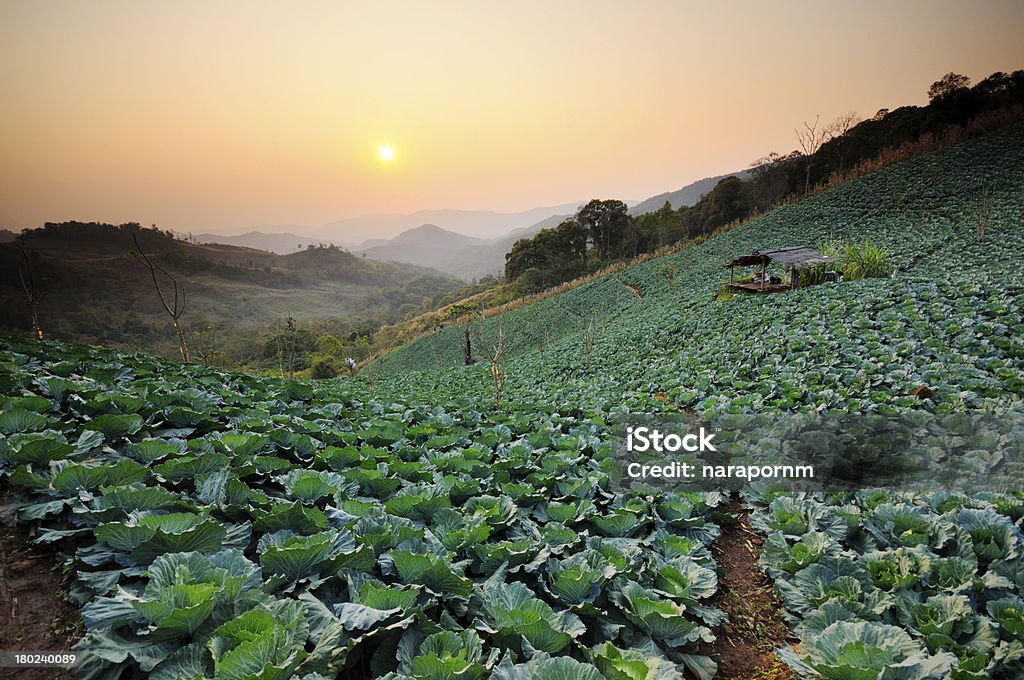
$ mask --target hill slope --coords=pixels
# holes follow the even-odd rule
[[[1024,182],[1024,126],[1017,124],[965,143],[929,153],[777,209],[733,231],[692,248],[642,264],[502,315],[509,361],[505,396],[514,401],[555,404],[570,403],[606,407],[663,408],[662,399],[680,408],[752,410],[869,407],[873,400],[916,406],[913,389],[926,385],[935,395],[924,404],[936,410],[981,405],[993,394],[1021,394],[1024,384],[1012,378],[1024,369],[1024,321],[1019,310],[1024,307],[1018,254],[1024,245],[1020,188]],[[757,248],[867,239],[889,251],[896,277],[807,287],[788,294],[711,302],[725,276],[724,263]],[[424,384],[440,395],[488,395],[491,374],[485,365],[462,368],[462,328],[448,328],[409,345],[375,362],[378,379],[397,395]],[[597,318],[592,366],[585,369],[583,330],[592,314]],[[983,240],[977,240],[977,209],[987,190],[993,208]],[[497,336],[497,318],[473,326],[481,347]],[[405,377],[405,371],[427,372],[433,377]]]
[[[440,272],[361,258],[337,248],[315,248],[285,255],[227,245],[197,245],[169,238],[161,232],[141,230],[142,247],[164,267],[177,276],[187,293],[187,310],[182,320],[197,328],[214,322],[251,352],[264,340],[252,332],[273,326],[289,316],[301,321],[320,321],[358,315],[377,315],[382,319],[398,319],[407,312],[419,310],[426,300],[456,288],[462,283]],[[56,338],[174,354],[167,316],[160,307],[147,269],[133,258],[128,228],[69,223],[26,232],[19,241],[36,253],[34,273],[45,296],[40,306],[43,329]],[[0,245],[0,329],[23,332],[30,317],[18,277],[19,254],[11,243]]]
[[[406,230],[386,243],[354,252],[379,260],[404,262],[436,269],[452,273],[452,261],[453,255],[469,248],[485,245],[488,241],[453,232],[432,224],[425,224],[413,229]]]
[[[376,380],[283,381],[62,344],[0,338],[0,474],[17,493],[15,515],[66,554],[90,624],[79,649],[93,677],[117,677],[147,663],[159,677],[180,677],[228,667],[257,633],[273,637],[279,655],[253,665],[306,677],[369,667],[366,677],[394,677],[406,667],[437,668],[439,650],[462,669],[465,650],[496,662],[494,677],[601,678],[601,669],[658,667],[665,677],[779,677],[787,674],[766,646],[799,673],[809,668],[861,676],[1022,678],[1019,637],[1023,505],[1019,485],[1024,355],[1024,285],[1020,283],[1024,125],[889,168],[780,209],[704,244],[635,266],[472,327],[476,346],[495,340],[500,322],[508,340],[507,398],[499,410],[490,403],[491,366],[461,367],[461,328],[438,333],[377,362]],[[855,414],[958,411],[939,440],[929,428],[926,453],[950,475],[982,480],[984,493],[871,489],[790,494],[777,484],[743,481],[743,500],[718,490],[626,482],[621,429],[644,411],[679,408],[695,416],[845,409]],[[713,301],[726,260],[757,248],[827,240],[875,240],[890,250],[895,276],[808,287],[786,294]],[[119,655],[109,651],[135,623],[178,633],[130,641]],[[770,417],[758,419],[751,448],[780,449]],[[520,664],[506,651],[509,643],[546,651]],[[836,433],[820,426],[802,434],[809,445]],[[975,431],[985,414],[996,417],[992,436]],[[597,327],[585,366],[582,334]],[[898,467],[920,461],[894,446]],[[579,662],[574,638],[594,652]],[[718,422],[733,428],[749,419],[727,416]],[[970,450],[955,456],[942,444],[954,442]]]

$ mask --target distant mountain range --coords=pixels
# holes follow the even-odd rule
[[[557,206],[536,208],[515,213],[502,213],[490,211],[428,210],[404,215],[390,214],[371,215],[339,221],[317,228],[311,228],[304,235],[290,231],[267,233],[259,230],[233,236],[198,234],[193,236],[199,243],[217,243],[249,247],[283,254],[292,253],[320,243],[345,246],[355,254],[377,260],[406,263],[435,269],[468,280],[502,273],[506,255],[518,239],[530,238],[542,229],[554,227],[573,214],[584,201]],[[703,179],[674,191],[651,197],[629,208],[630,215],[638,215],[659,210],[667,200],[674,209],[695,203],[721,180],[729,176],[747,177],[749,170]],[[374,237],[352,246],[353,237],[360,234],[389,234],[397,232],[393,238]],[[459,232],[471,232],[478,236],[470,236]]]
[[[352,251],[374,259],[408,263],[435,269],[469,280],[499,274],[503,271],[506,254],[517,240],[531,237],[542,229],[555,226],[572,213],[552,215],[530,226],[514,230],[497,239],[482,239],[464,235],[430,224],[407,230],[395,238],[378,245]]]
[[[491,239],[505,236],[512,230],[534,224],[554,214],[573,213],[584,201],[560,205],[534,208],[520,212],[506,213],[483,210],[423,210],[408,214],[385,214],[367,215],[334,222],[309,231],[314,237],[342,242],[355,243],[367,239],[392,238],[407,230],[427,224],[438,225],[444,229],[458,233],[472,233],[476,238]]]

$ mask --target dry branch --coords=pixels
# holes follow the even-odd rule
[[[154,261],[142,250],[137,237],[137,232],[132,232],[134,248],[131,255],[149,269],[155,289],[161,304],[170,317],[179,345],[179,349],[182,359],[186,363],[190,362],[189,350],[184,331],[180,323],[180,319],[185,310],[186,303],[185,290],[183,285],[180,289],[176,278]],[[162,274],[171,281],[173,292],[173,304],[169,304],[159,281],[158,273]]]

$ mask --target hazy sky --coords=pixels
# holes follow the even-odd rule
[[[19,228],[68,219],[153,223],[176,230],[239,232],[263,223],[320,224],[360,214],[443,208],[513,211],[595,197],[641,199],[710,175],[741,169],[766,152],[794,149],[793,127],[819,113],[827,120],[850,110],[869,117],[879,108],[925,103],[928,85],[951,70],[979,79],[994,71],[1024,68],[1024,2],[644,2],[341,2],[25,1],[0,3],[0,227]],[[382,162],[377,151],[388,143],[396,153],[391,163]]]

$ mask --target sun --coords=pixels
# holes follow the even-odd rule
[[[395,157],[395,150],[389,145],[385,145],[379,148],[378,153],[379,159],[386,163],[391,162]]]

